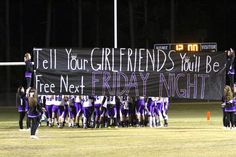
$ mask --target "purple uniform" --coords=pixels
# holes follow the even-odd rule
[[[62,96],[58,95],[55,96],[55,101],[53,106],[52,109],[52,113],[59,114],[59,107],[61,103],[62,99]]]
[[[63,116],[64,112],[64,110],[65,110],[63,105],[60,105],[58,111],[59,116]]]
[[[236,100],[234,100],[236,99],[232,100],[228,102],[226,102],[225,112],[236,112],[236,104],[235,106]]]
[[[163,102],[161,98],[155,98],[154,102],[155,102],[154,110],[154,114],[158,116],[160,116],[160,115],[162,111],[163,106]]]
[[[31,61],[32,60],[29,60],[25,61],[26,66],[25,77],[26,78],[31,78],[32,77],[33,65]]]
[[[52,109],[54,101],[53,97],[51,95],[47,95],[49,96],[46,96],[46,109],[48,118],[52,118]]]
[[[101,114],[101,110],[100,110],[102,103],[104,97],[102,96],[95,96],[94,109],[95,109],[94,113],[95,111],[95,116],[100,116]]]
[[[122,96],[121,99],[121,107],[120,105],[121,112],[123,116],[128,117],[129,113],[129,97],[127,96]]]
[[[168,114],[168,110],[170,105],[169,98],[167,97],[163,97],[163,106],[161,110],[162,114],[164,117],[165,118]]]
[[[149,116],[154,116],[154,113],[155,103],[153,99],[155,99],[153,97],[149,97],[148,99],[147,108]]]
[[[140,114],[144,114],[145,104],[145,97],[142,97],[140,96],[137,101],[136,106],[136,112]]]
[[[88,96],[82,96],[82,103],[83,101],[82,105],[84,117],[88,118],[89,117],[91,116],[93,110],[93,106],[92,101],[93,103],[92,97]]]
[[[68,103],[70,102],[66,101],[64,103],[64,109],[63,116],[65,120],[66,117],[69,113],[69,104]]]
[[[116,105],[115,96],[108,96],[107,99],[107,110],[108,118],[114,117],[115,119],[117,116],[117,112]]]
[[[70,119],[75,118],[76,114],[76,110],[74,98],[75,97],[71,96],[69,101],[68,112],[69,110],[69,115]]]
[[[29,60],[25,61],[26,66],[25,77],[27,85],[26,83],[26,85],[27,87],[25,88],[29,88],[31,85],[31,83],[33,71],[33,65],[31,61],[32,60]]]
[[[81,100],[79,96],[75,96],[75,101],[74,99],[75,103],[74,102],[75,106],[76,114],[78,114],[82,113],[82,105]]]
[[[89,126],[90,122],[91,119],[90,119],[93,114],[94,110],[93,106],[93,102],[94,98],[90,96],[82,96],[82,101],[83,117],[83,128],[87,128]]]
[[[18,112],[27,112],[28,110],[28,101],[27,97],[23,96],[25,97],[20,98],[18,104],[17,103],[18,108]]]

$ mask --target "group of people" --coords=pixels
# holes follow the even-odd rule
[[[86,128],[119,127],[127,127],[131,126],[142,127],[146,126],[153,127],[162,127],[160,126],[168,127],[168,110],[170,103],[168,98],[156,97],[147,97],[147,98],[140,96],[141,97],[118,96],[89,96],[81,95],[83,96],[75,95],[38,95],[38,102],[42,108],[41,113],[40,123],[46,122],[46,125],[50,127],[57,126],[58,128],[62,128],[66,126],[70,127],[79,128]],[[27,97],[22,100],[27,104]]]
[[[27,130],[31,130],[31,139],[37,139],[36,132],[37,128],[45,122],[47,126],[51,127],[56,126],[59,128],[63,128],[65,126],[77,128],[85,128],[120,127],[127,127],[131,126],[144,127],[144,126],[155,127],[168,126],[168,110],[170,103],[168,97],[145,97],[141,96],[137,97],[123,96],[98,96],[76,95],[37,95],[37,91],[33,87],[33,66],[30,53],[25,53],[24,59],[26,66],[25,74],[26,86],[20,85],[17,90],[16,100],[16,104],[18,108],[19,116],[19,131]],[[23,121],[26,116],[26,129],[23,128]]]
[[[119,127],[126,127],[133,126],[142,127],[146,126],[151,127],[168,127],[168,110],[170,102],[168,97],[145,97],[141,96],[137,97],[123,96],[98,96],[76,95],[38,95],[32,84],[33,72],[33,65],[31,61],[31,55],[26,52],[24,59],[26,66],[25,77],[26,81],[26,85],[25,89],[22,85],[18,87],[16,101],[18,107],[19,117],[19,130],[23,130],[23,119],[27,114],[26,123],[26,128],[31,130],[31,138],[35,139],[39,138],[35,135],[38,127],[41,123],[46,122],[46,125],[50,127],[57,126],[58,128],[62,128],[66,126],[77,128],[86,128]],[[223,124],[225,128],[235,128],[236,124],[236,99],[234,89],[234,83],[235,67],[234,63],[235,55],[235,51],[231,48],[225,51],[227,56],[226,67],[226,83],[222,100],[223,120]]]

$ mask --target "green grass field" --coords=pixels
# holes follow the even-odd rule
[[[199,103],[172,103],[169,112],[169,128],[126,128],[94,129],[84,129],[66,128],[60,129],[54,128],[40,127],[37,134],[39,138],[38,140],[29,139],[31,133],[18,131],[18,115],[15,108],[0,108],[0,157],[37,157],[41,156],[45,157],[49,156],[64,157],[69,157],[73,156],[80,157],[108,157],[122,156],[126,157],[138,156],[147,157],[151,156],[158,157],[224,157],[236,157],[236,130],[224,130],[222,126],[222,114],[220,106],[220,102],[203,102]],[[211,118],[208,122],[206,116],[207,111],[211,111]]]

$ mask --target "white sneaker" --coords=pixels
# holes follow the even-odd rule
[[[230,130],[232,128],[228,127],[225,127],[224,130]]]
[[[29,128],[24,130],[30,132],[31,129]]]
[[[35,135],[31,135],[30,138],[33,139],[40,139]]]
[[[19,131],[24,131],[24,129],[19,129]]]

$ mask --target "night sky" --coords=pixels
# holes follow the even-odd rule
[[[0,62],[11,61],[23,61],[24,52],[32,52],[33,47],[77,47],[81,48],[102,47],[113,47],[114,43],[113,38],[113,0],[20,0],[16,1],[10,0],[2,0],[0,3]],[[153,45],[157,43],[184,42],[217,42],[218,46],[218,50],[225,50],[231,47],[235,48],[236,38],[236,0],[230,0],[219,1],[211,0],[173,0],[174,5],[171,19],[171,0],[118,0],[118,47],[147,48],[153,48]],[[15,91],[17,83],[22,82],[24,67],[10,67],[10,86],[2,83],[0,92],[4,92],[7,86],[9,91]],[[0,78],[2,82],[6,80],[6,74],[5,76],[6,67],[0,67],[3,74]]]

